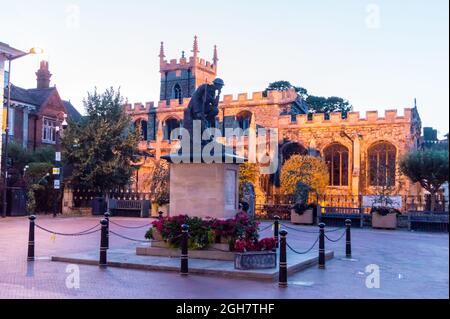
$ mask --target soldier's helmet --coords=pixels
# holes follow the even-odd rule
[[[213,82],[214,85],[217,86],[222,86],[222,88],[225,84],[223,80],[219,78],[216,78]]]

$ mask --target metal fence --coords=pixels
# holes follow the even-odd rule
[[[405,213],[413,211],[416,212],[428,212],[432,211],[445,213],[449,213],[449,197],[442,194],[434,195],[434,210],[432,210],[432,196],[428,194],[417,196],[408,195],[396,196],[401,198],[397,205],[400,212]],[[291,208],[295,202],[294,197],[283,195],[274,195],[266,198],[266,203],[256,206],[256,214],[258,218],[265,219],[271,219],[276,215],[283,219],[289,219]],[[310,203],[316,203],[323,207],[350,208],[360,209],[362,213],[369,214],[371,209],[370,205],[364,206],[363,195],[336,195],[326,194],[324,195],[314,196],[310,198]]]
[[[73,202],[75,208],[83,208],[92,207],[92,203],[95,198],[103,198],[105,194],[98,190],[84,189],[73,189]],[[125,200],[150,200],[151,194],[152,193],[135,192],[131,190],[123,190],[112,190],[107,193],[110,199]]]

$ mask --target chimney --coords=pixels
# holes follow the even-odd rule
[[[48,62],[49,61],[41,61],[39,70],[36,72],[37,80],[37,87],[38,89],[42,89],[49,88],[50,84],[50,79],[52,75],[49,71]]]

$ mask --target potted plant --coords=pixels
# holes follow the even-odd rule
[[[311,188],[307,185],[301,182],[300,181],[297,185],[294,196],[295,200],[295,204],[291,207],[291,223],[296,224],[303,224],[312,225],[314,221],[313,210],[313,205],[309,205],[307,204]]]
[[[372,203],[371,213],[372,217],[372,228],[394,229],[398,228],[397,227],[397,215],[401,212],[391,206],[394,204],[391,198],[387,193],[383,192],[380,195],[376,196]]]
[[[400,212],[396,209],[390,207],[382,206],[374,206],[371,208],[372,222],[372,228],[393,229],[397,229],[397,216]]]
[[[236,240],[234,248],[235,254],[235,264],[234,262],[235,269],[247,270],[250,269],[265,269],[276,268],[277,265],[276,260],[276,254],[275,247],[276,243],[274,238],[265,238],[260,241],[255,240],[251,240],[243,238]]]

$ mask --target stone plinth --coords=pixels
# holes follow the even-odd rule
[[[170,216],[183,215],[202,217],[225,218],[233,218],[237,212],[238,208],[239,165],[235,164],[215,163],[182,163],[178,164],[172,163],[170,166]]]

